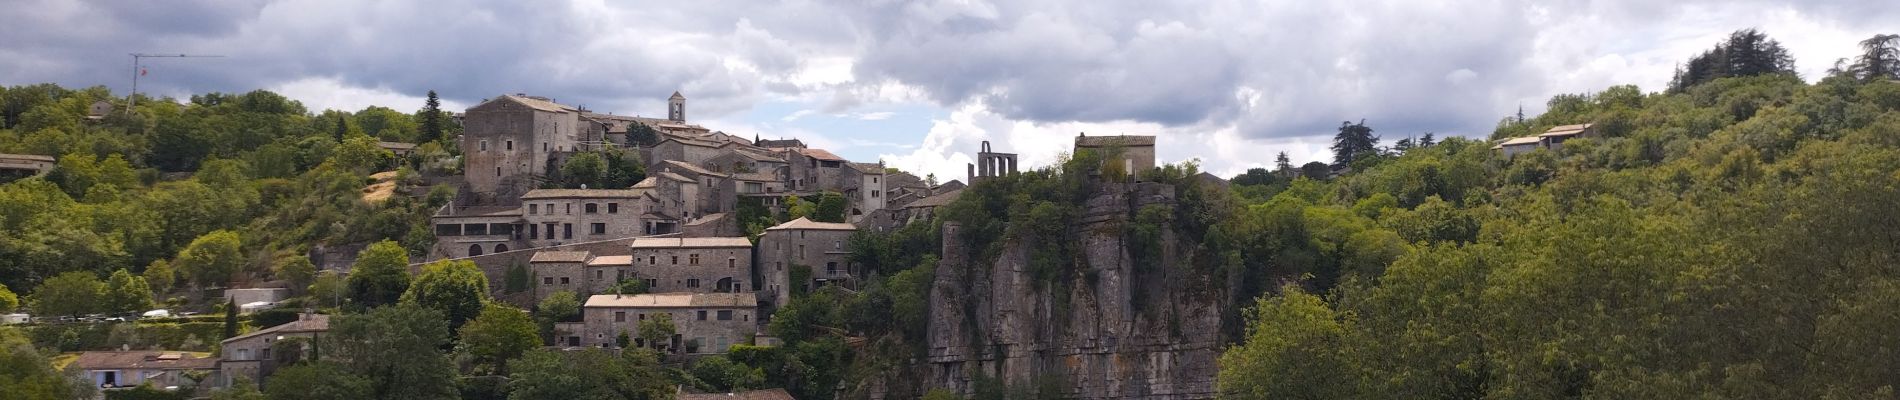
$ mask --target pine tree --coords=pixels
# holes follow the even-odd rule
[[[234,299],[228,300],[225,308],[224,327],[224,338],[228,339],[237,336],[239,331],[238,322],[238,307]]]
[[[1794,74],[1794,60],[1791,54],[1775,40],[1768,38],[1766,34],[1754,29],[1746,29],[1733,32],[1725,41],[1714,48],[1692,58],[1685,64],[1678,67],[1668,89],[1672,92],[1682,92],[1693,86],[1724,77],[1738,77],[1777,74]]]
[[[1349,121],[1343,121],[1335,138],[1334,143],[1331,148],[1335,155],[1334,164],[1338,166],[1346,166],[1351,164],[1354,160],[1367,155],[1376,155],[1379,151],[1377,144],[1379,139],[1372,135],[1373,130],[1365,125],[1364,119],[1356,123]]]
[[[342,142],[347,134],[348,128],[347,121],[342,115],[338,115],[335,126],[334,137],[339,143]]]
[[[1429,147],[1435,144],[1434,133],[1428,132],[1422,135],[1418,143],[1418,147]],[[1521,107],[1520,112],[1521,114]]]
[[[1276,172],[1286,177],[1290,177],[1297,173],[1294,169],[1286,152],[1282,151],[1278,153],[1276,160]]]
[[[441,115],[440,104],[438,96],[433,90],[428,91],[421,123],[421,133],[420,142],[432,142],[441,138],[443,133],[441,121]]]
[[[1863,80],[1888,79],[1900,80],[1900,48],[1900,35],[1892,34],[1881,34],[1859,42],[1863,50],[1863,54],[1857,58],[1850,71]]]

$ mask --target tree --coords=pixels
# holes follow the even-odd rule
[[[1773,74],[1794,74],[1794,60],[1789,52],[1776,41],[1755,29],[1746,29],[1733,32],[1724,42],[1718,44],[1714,48],[1694,57],[1677,69],[1669,87],[1670,93],[1681,93],[1691,87],[1725,77],[1740,77]]]
[[[1859,42],[1864,52],[1856,60],[1852,71],[1862,80],[1870,81],[1878,79],[1900,80],[1900,35],[1894,34],[1880,34]]]
[[[318,274],[307,288],[307,294],[315,301],[325,306],[336,307],[343,305],[344,298],[349,295],[350,286],[344,277],[332,272],[326,271]]]
[[[238,318],[239,305],[235,303],[235,299],[229,299],[224,307],[223,334],[225,339],[236,337],[240,332],[240,322]]]
[[[1296,286],[1289,285],[1282,288],[1282,296],[1260,299],[1256,307],[1248,312],[1249,322],[1244,342],[1225,351],[1219,359],[1218,387],[1224,397],[1266,399],[1281,398],[1334,399],[1359,398],[1359,377],[1354,357],[1348,353],[1348,326],[1318,297],[1305,293]]]
[[[455,368],[451,360],[440,349],[449,340],[446,319],[440,312],[407,304],[371,309],[365,313],[334,317],[331,324],[331,343],[323,347],[348,369],[367,378],[374,398],[395,399],[452,399],[457,397],[454,378]]]
[[[1290,178],[1296,175],[1297,171],[1293,167],[1290,158],[1286,152],[1282,151],[1276,155],[1276,167],[1275,172],[1284,177]]]
[[[580,315],[581,304],[574,292],[564,290],[555,292],[542,299],[537,305],[535,314],[540,324],[539,328],[544,338],[550,341],[557,340],[553,329],[556,322],[568,321]]]
[[[163,296],[171,291],[174,287],[176,273],[170,263],[164,260],[154,260],[146,269],[142,275],[152,289],[155,296]]]
[[[1435,144],[1434,133],[1430,132],[1425,132],[1420,138],[1418,142],[1418,147],[1429,147]]]
[[[646,343],[648,348],[659,350],[668,346],[671,337],[678,331],[670,313],[657,313],[651,315],[645,320],[640,322],[638,328],[638,337]]]
[[[807,201],[795,195],[788,195],[783,199],[787,216],[783,220],[795,220],[799,218],[805,218],[812,217],[817,211],[817,207],[813,202]]]
[[[444,131],[442,123],[442,113],[439,99],[435,91],[431,90],[427,93],[425,106],[421,111],[420,133],[419,142],[434,142],[444,137]]]
[[[635,349],[623,351],[617,356],[608,350],[592,348],[573,352],[543,349],[529,352],[509,376],[509,399],[518,400],[581,398],[657,400],[673,398],[677,391],[659,367],[657,357],[650,351]]]
[[[811,217],[812,221],[841,223],[846,221],[846,210],[848,206],[847,201],[843,195],[837,192],[827,191],[820,194],[816,203],[816,207]]]
[[[643,123],[633,123],[628,126],[627,141],[631,144],[642,147],[649,147],[657,144],[659,140],[659,133],[651,127]]]
[[[54,367],[54,363],[36,349],[26,334],[14,327],[0,327],[0,388],[0,400],[63,399],[78,399],[93,398],[91,380],[76,374],[68,375]]]
[[[510,265],[504,278],[504,291],[507,293],[516,293],[525,291],[530,288],[532,276],[525,265],[519,263]]]
[[[460,328],[462,350],[472,356],[477,364],[491,366],[490,374],[503,375],[507,373],[506,363],[520,357],[528,351],[542,345],[535,321],[525,311],[496,303],[491,303],[484,307],[479,316]]]
[[[266,387],[264,392],[272,400],[344,400],[365,399],[373,397],[372,383],[369,379],[337,363],[325,361],[299,364],[282,368],[271,375],[270,385]]]
[[[230,280],[244,262],[239,236],[234,232],[226,230],[217,230],[198,237],[179,253],[172,263],[183,273],[196,289],[224,284]]]
[[[569,188],[579,188],[583,186],[594,188],[604,188],[601,184],[602,178],[608,168],[605,161],[597,152],[579,152],[568,158],[562,165],[560,170],[563,186]]]
[[[1299,171],[1302,177],[1318,181],[1327,179],[1331,171],[1330,167],[1324,163],[1316,161],[1303,164]]]
[[[424,265],[422,274],[417,276],[402,295],[401,301],[442,312],[448,319],[450,331],[459,330],[463,324],[484,312],[483,305],[488,299],[487,279],[474,263],[466,260],[452,261],[445,260]]]
[[[307,256],[301,255],[296,255],[284,259],[278,263],[275,273],[276,277],[287,281],[293,290],[303,290],[309,287],[316,277],[317,269]]]
[[[96,312],[100,309],[99,299],[104,291],[104,285],[91,272],[71,271],[56,276],[47,280],[37,287],[31,296],[34,310],[37,314],[50,315],[76,316]]]
[[[211,391],[210,396],[210,400],[266,400],[265,396],[249,378],[240,376],[235,378],[232,386]]]
[[[1250,168],[1245,173],[1238,175],[1231,179],[1231,183],[1235,185],[1269,185],[1274,183],[1274,177],[1272,173],[1263,168]]]
[[[1379,137],[1373,136],[1373,130],[1365,125],[1365,121],[1361,120],[1357,124],[1350,121],[1344,121],[1339,128],[1331,148],[1335,156],[1333,165],[1346,166],[1351,165],[1353,161],[1364,156],[1377,154]]]
[[[765,378],[764,371],[760,368],[733,362],[724,356],[713,356],[700,359],[692,365],[691,372],[694,377],[707,384],[716,391],[733,392],[760,388],[764,385]]]
[[[144,278],[132,274],[123,268],[112,272],[107,281],[103,299],[106,304],[107,312],[115,314],[135,313],[151,309],[154,303],[151,290]]]
[[[646,294],[649,290],[644,279],[623,279],[615,284],[615,293],[622,295],[631,295]]]
[[[395,158],[394,154],[380,146],[375,138],[364,136],[356,136],[343,140],[332,155],[330,162],[340,168],[358,172],[379,171],[388,167]]]
[[[409,261],[407,253],[397,242],[385,240],[370,245],[359,254],[348,276],[349,297],[355,304],[365,307],[377,307],[398,302],[409,287],[411,278],[407,268]]]
[[[630,187],[646,178],[645,165],[638,159],[637,155],[629,151],[621,150],[608,150],[602,152],[605,160],[606,170],[603,174],[599,188],[625,188]]]
[[[0,313],[11,312],[19,307],[20,303],[17,294],[9,290],[4,284],[0,284]]]

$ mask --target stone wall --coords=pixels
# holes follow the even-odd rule
[[[750,292],[752,276],[752,250],[747,247],[729,247],[725,248],[643,248],[633,249],[632,276],[638,279],[649,279],[652,284],[647,290],[651,293],[686,292],[707,293],[718,292]],[[699,258],[697,263],[693,262],[694,255]]]
[[[1033,385],[1039,379],[1053,379],[1066,398],[1095,399],[1198,399],[1214,397],[1217,360],[1221,350],[1220,316],[1227,306],[1221,288],[1211,288],[1176,265],[1188,262],[1178,249],[1192,248],[1191,244],[1178,243],[1171,232],[1163,234],[1161,266],[1135,266],[1124,237],[1129,211],[1150,204],[1172,205],[1174,197],[1171,185],[1150,184],[1110,185],[1086,204],[1085,216],[1072,227],[1080,233],[1087,272],[1064,284],[1037,286],[1029,272],[1028,241],[1009,244],[996,260],[971,260],[969,251],[957,239],[960,226],[952,222],[944,223],[943,257],[936,271],[930,294],[930,322],[927,358],[904,374],[923,383],[911,386],[898,379],[879,384],[887,393],[872,393],[870,397],[913,398],[929,388],[947,388],[969,396],[976,375],[999,377],[1011,385]],[[1051,291],[1067,289],[1067,301]]]
[[[452,260],[467,260],[475,263],[489,280],[489,287],[494,298],[518,307],[527,308],[533,307],[537,299],[533,290],[528,290],[517,293],[506,293],[506,274],[509,268],[515,265],[527,266],[534,253],[541,251],[588,251],[594,256],[623,255],[630,255],[630,244],[634,237],[629,237],[597,241],[577,243],[531,249],[514,250],[472,257],[457,258]],[[411,273],[420,273],[423,263],[410,264]],[[649,237],[670,237],[674,235],[654,235]],[[538,286],[540,282],[536,280],[529,287]]]

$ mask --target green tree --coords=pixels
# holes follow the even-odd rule
[[[368,136],[383,140],[401,142],[415,142],[418,136],[416,122],[411,116],[386,107],[376,106],[370,106],[354,114],[359,125]]]
[[[4,284],[0,284],[0,313],[11,312],[19,307],[20,303],[18,296],[7,288]]]
[[[348,276],[349,297],[352,302],[363,307],[377,307],[398,302],[410,286],[409,261],[407,252],[396,242],[385,240],[370,245],[361,252],[354,263]]]
[[[655,313],[639,323],[638,330],[638,337],[646,343],[648,348],[655,349],[663,349],[667,348],[673,335],[678,331],[670,313]]]
[[[645,281],[641,279],[624,279],[616,283],[615,288],[615,293],[622,295],[635,295],[648,293],[649,289]]]
[[[325,361],[294,365],[282,368],[271,375],[270,383],[263,392],[272,400],[348,400],[373,398],[372,381],[340,364]]]
[[[174,287],[176,276],[173,268],[170,263],[164,260],[154,260],[145,270],[142,275],[153,291],[154,296],[163,296],[169,293]]]
[[[1339,128],[1331,147],[1334,154],[1334,165],[1343,166],[1351,166],[1355,160],[1371,155],[1377,154],[1379,138],[1373,135],[1373,130],[1365,125],[1365,121],[1361,120],[1357,124],[1350,121],[1344,121]]]
[[[517,293],[525,291],[530,288],[532,278],[531,274],[525,265],[519,263],[510,265],[504,278],[504,291],[507,293]]]
[[[103,300],[107,312],[117,314],[136,313],[151,309],[154,303],[152,296],[152,291],[144,278],[132,274],[123,268],[113,272],[107,280]]]
[[[1242,344],[1227,349],[1219,360],[1218,386],[1223,398],[1269,399],[1276,398],[1343,399],[1361,397],[1356,355],[1350,354],[1351,342],[1349,320],[1343,320],[1319,297],[1307,294],[1297,287],[1290,285],[1282,288],[1281,297],[1262,298],[1249,314],[1248,332]]]
[[[445,130],[442,123],[442,112],[439,99],[435,91],[430,90],[427,94],[424,108],[420,111],[420,131],[419,142],[434,142],[444,137]]]
[[[265,396],[249,378],[240,376],[240,377],[233,378],[234,382],[230,387],[213,390],[210,393],[210,400],[266,400]]]
[[[380,147],[376,139],[366,136],[357,136],[342,140],[332,156],[330,162],[340,168],[358,172],[380,171],[389,167],[394,158],[394,154]]]
[[[332,342],[323,347],[336,358],[343,361],[347,369],[368,378],[374,398],[396,399],[450,399],[458,397],[454,379],[455,368],[449,357],[440,350],[449,340],[446,319],[440,311],[404,304],[373,309],[361,314],[338,316],[333,319],[331,327]]]
[[[658,143],[660,138],[658,132],[651,127],[643,123],[636,123],[628,125],[627,141],[632,144],[643,147],[649,147]]]
[[[733,362],[724,356],[704,357],[693,363],[690,371],[695,378],[709,385],[716,391],[734,392],[760,388],[764,384],[765,378],[763,370],[759,368]]]
[[[106,287],[94,275],[88,272],[73,271],[60,274],[47,280],[37,287],[31,296],[34,311],[38,314],[47,315],[76,316],[100,311],[103,307],[99,302]]]
[[[588,349],[571,352],[544,349],[529,352],[510,375],[509,398],[516,400],[582,398],[657,400],[673,398],[677,391],[660,369],[657,356],[650,351],[636,349],[623,351],[617,356],[610,351],[602,349]]]
[[[814,202],[807,201],[795,195],[788,195],[784,197],[783,202],[787,216],[782,220],[795,220],[799,218],[814,218],[817,211],[817,206]]]
[[[554,327],[557,322],[568,321],[579,317],[582,305],[573,291],[555,291],[541,300],[537,305],[535,313],[540,330],[545,338],[551,341],[556,339],[554,335]]]
[[[188,246],[181,250],[172,263],[178,270],[186,276],[196,289],[213,286],[222,285],[230,280],[233,274],[240,270],[245,258],[241,251],[241,244],[238,233],[226,230],[217,230],[194,239]]]
[[[228,300],[223,309],[224,313],[223,326],[223,338],[228,339],[236,336],[240,333],[241,323],[238,317],[240,305],[236,304],[234,299]]]
[[[76,374],[68,375],[55,368],[53,363],[36,349],[25,333],[13,327],[0,327],[0,386],[6,389],[0,391],[0,400],[73,399],[91,398],[93,391],[90,380]]]
[[[490,373],[505,376],[507,363],[522,356],[526,352],[541,345],[540,336],[535,323],[528,313],[522,310],[491,302],[483,308],[480,316],[463,326],[460,331],[462,350],[474,357],[475,363],[491,366]]]
[[[592,188],[605,188],[602,184],[602,179],[608,168],[606,163],[599,153],[593,152],[580,152],[569,157],[562,165],[560,171],[563,186],[569,188],[578,188],[585,186]]]
[[[827,191],[820,194],[816,203],[816,207],[811,216],[812,220],[819,222],[832,222],[841,223],[845,221],[848,205],[847,201],[842,194],[831,191]]]
[[[445,260],[423,265],[422,273],[415,278],[402,295],[401,301],[442,312],[448,319],[450,330],[459,330],[463,324],[484,312],[483,305],[488,299],[487,279],[478,266],[467,260],[451,261]]]
[[[1760,31],[1751,28],[1735,31],[1722,43],[1679,66],[1670,84],[1670,93],[1681,93],[1694,86],[1725,77],[1741,77],[1774,74],[1794,74],[1794,60],[1789,51]]]
[[[1285,151],[1280,151],[1276,157],[1275,170],[1273,171],[1283,177],[1290,178],[1297,174],[1297,170],[1294,169],[1289,157]]]
[[[346,279],[341,275],[327,271],[318,274],[308,288],[307,293],[311,298],[319,303],[329,307],[337,307],[342,305],[349,294],[350,286]]]
[[[317,269],[307,256],[297,255],[280,260],[275,271],[275,276],[288,282],[292,290],[304,290],[312,284],[316,277]]]
[[[1894,34],[1879,34],[1858,43],[1864,51],[1857,59],[1852,70],[1860,79],[1870,81],[1879,79],[1900,80],[1900,35]]]

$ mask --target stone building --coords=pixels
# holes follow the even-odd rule
[[[974,164],[966,164],[968,182],[975,183],[982,179],[1016,174],[1018,170],[1017,154],[993,152],[989,141],[982,141],[980,151]]]
[[[759,330],[757,298],[749,294],[727,293],[663,293],[659,294],[623,295],[602,294],[588,297],[583,307],[583,325],[576,336],[568,338],[569,345],[606,348],[617,347],[617,337],[623,333],[627,334],[633,347],[660,348],[672,353],[701,354],[725,353],[731,345],[748,343]],[[639,323],[660,313],[670,314],[677,331],[666,343],[652,344],[638,338]]]
[[[848,163],[848,167],[843,172],[841,192],[850,204],[847,214],[847,222],[854,222],[863,218],[866,213],[884,209],[886,205],[885,179],[887,174],[884,166],[880,163]]]
[[[551,294],[562,291],[569,291],[581,296],[589,295],[593,287],[584,277],[585,266],[592,257],[590,253],[583,251],[537,251],[529,261],[532,292],[537,303]]]
[[[656,213],[664,214],[669,205],[647,190],[631,189],[536,189],[522,196],[522,232],[516,232],[533,248],[569,243],[584,242],[662,233],[665,221],[650,221],[644,215]]]
[[[611,256],[591,256],[582,268],[582,274],[585,278],[586,294],[604,294],[615,293],[615,287],[620,281],[634,278],[631,255],[613,255]]]
[[[261,385],[266,383],[266,379],[279,367],[273,353],[278,341],[290,338],[303,338],[305,349],[328,332],[330,316],[322,314],[301,314],[298,320],[222,340],[220,347],[221,356],[218,365],[221,373],[216,386],[227,387],[233,384],[236,378],[243,377]]]
[[[847,162],[845,159],[822,149],[800,148],[784,148],[778,150],[789,163],[791,191],[802,193],[814,193],[827,190],[841,190],[843,186],[843,177]]]
[[[814,222],[804,217],[766,229],[758,241],[758,268],[764,286],[760,290],[760,298],[775,307],[788,303],[793,286],[809,288],[829,284],[850,284],[852,275],[847,262],[848,254],[845,244],[857,228],[852,224]],[[792,271],[802,267],[810,269],[810,281],[791,282]]]
[[[604,141],[605,126],[581,118],[582,110],[553,102],[547,98],[517,94],[500,96],[469,108],[464,119],[460,146],[465,159],[464,173],[468,187],[480,204],[508,204],[540,183],[550,171],[558,170],[561,156],[581,149],[584,143]]]
[[[671,173],[696,183],[695,192],[689,200],[689,219],[705,215],[731,211],[736,200],[734,184],[729,175],[709,170],[694,164],[672,160],[664,160],[656,164],[657,170],[649,168],[649,173]]]
[[[200,357],[185,352],[171,351],[87,351],[82,353],[64,368],[67,373],[82,376],[95,387],[108,391],[125,388],[133,388],[146,383],[158,389],[191,387],[198,384],[186,375],[193,372],[215,372],[218,364],[218,358]]]
[[[529,248],[524,236],[519,234],[523,220],[520,206],[483,206],[461,207],[449,203],[431,217],[436,239],[430,258],[462,258]]]
[[[646,280],[649,292],[658,293],[674,292],[723,293],[741,293],[750,291],[753,264],[752,243],[746,237],[669,238],[637,238],[631,244],[631,261],[633,278]]]
[[[1126,135],[1090,137],[1080,133],[1075,139],[1073,154],[1079,154],[1085,151],[1103,152],[1109,159],[1103,159],[1105,167],[1115,165],[1129,176],[1139,176],[1140,173],[1154,168],[1156,164],[1155,136],[1142,136]]]

